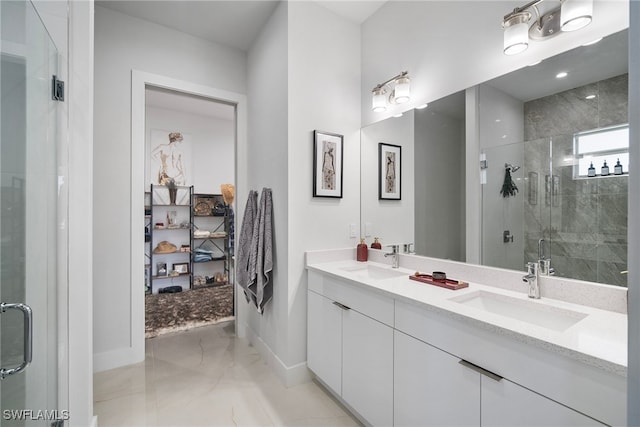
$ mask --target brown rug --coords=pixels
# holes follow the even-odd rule
[[[180,331],[233,319],[233,284],[227,284],[222,286],[187,290],[182,292],[170,294],[154,294],[145,296],[145,337],[150,338],[172,332]]]

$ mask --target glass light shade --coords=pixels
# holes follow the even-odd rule
[[[410,79],[407,77],[400,77],[395,82],[394,95],[394,99],[395,103],[399,104],[404,103],[410,100]]]
[[[386,105],[386,98],[384,89],[380,88],[381,89],[374,89],[372,93],[372,110],[375,112],[382,112],[386,111],[387,106]]]
[[[509,26],[504,28],[504,53],[507,55],[514,55],[522,52],[528,48],[529,39],[528,38],[528,31],[529,29],[527,23],[519,23],[514,25]]]
[[[531,17],[531,13],[524,11],[513,15],[503,22],[504,34],[504,47],[503,52],[507,55],[514,55],[522,52],[528,48],[529,40],[529,27],[528,22]]]
[[[561,7],[561,25],[562,31],[574,31],[583,28],[591,22],[593,10],[593,0],[563,0]]]

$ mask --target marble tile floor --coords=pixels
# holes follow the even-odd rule
[[[361,425],[317,383],[311,382],[287,388],[283,385],[254,349],[245,341],[234,337],[234,323],[231,321],[148,339],[146,343],[146,359],[142,363],[94,374],[94,409],[100,427],[115,426],[135,427],[140,426],[355,426]]]

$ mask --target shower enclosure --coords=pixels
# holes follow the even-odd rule
[[[591,132],[560,135],[484,149],[487,167],[483,172],[486,177],[483,183],[483,264],[524,271],[525,262],[548,259],[557,276],[622,286],[626,286],[627,254],[627,219],[628,151],[614,143],[612,133],[618,133],[628,141],[628,129],[625,125],[609,127]],[[505,163],[519,164],[523,167],[512,173],[512,179],[518,189],[515,195],[504,197],[499,193],[505,177]],[[616,176],[614,168],[619,158],[623,173]],[[604,139],[604,150],[588,139]],[[601,176],[605,160],[610,169],[609,175]],[[589,166],[593,163],[597,176],[589,177]]]
[[[58,136],[58,113],[61,102],[53,100],[53,75],[57,74],[58,52],[32,3],[27,1],[0,1],[1,32],[0,73],[0,234],[0,299],[2,303],[0,317],[0,410],[3,426],[53,425],[69,416],[68,412],[57,410],[66,398],[66,384],[58,381],[58,370],[65,371],[64,335],[59,333],[58,325],[66,321],[58,312],[58,284],[65,284],[68,275],[64,255],[66,251],[66,201],[66,176],[63,165],[66,157]]]

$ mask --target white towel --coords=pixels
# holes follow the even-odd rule
[[[254,228],[257,218],[257,191],[250,190],[242,222],[241,231],[238,242],[237,263],[237,283],[245,290],[245,294],[248,303],[250,300],[249,291],[249,285],[255,281],[255,268],[250,268],[250,257],[252,246]],[[253,276],[249,273],[253,269]]]

